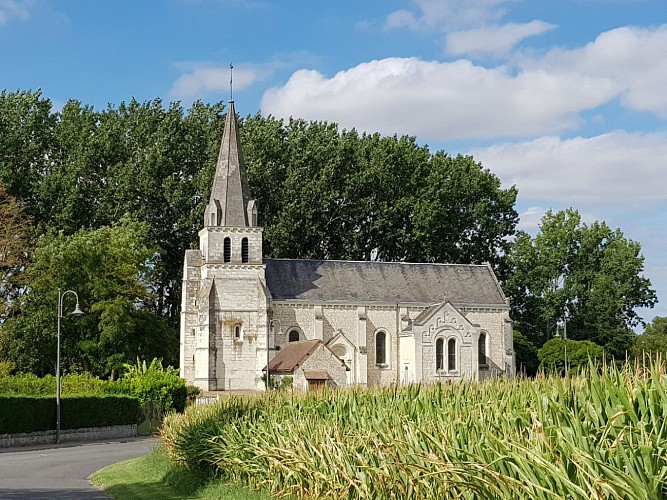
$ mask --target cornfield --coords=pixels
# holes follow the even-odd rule
[[[644,369],[637,366],[592,368],[568,378],[542,376],[534,380],[495,379],[480,383],[441,384],[298,394],[271,392],[260,396],[228,397],[215,404],[190,407],[185,414],[171,414],[163,425],[161,438],[172,461],[181,466],[209,471],[215,476],[270,491],[272,495],[297,498],[366,499],[398,498],[443,499],[449,498],[622,499],[661,499],[667,497],[667,378],[660,364]]]

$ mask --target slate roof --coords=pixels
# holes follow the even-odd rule
[[[222,138],[211,192],[208,204],[205,211],[205,226],[236,226],[245,227],[250,226],[247,216],[247,208],[250,197],[250,192],[246,175],[245,163],[241,146],[233,99],[228,105],[226,120]],[[213,208],[218,206],[221,211],[221,220],[213,224],[208,219]]]
[[[486,265],[473,265],[315,260],[297,259],[265,259],[267,286],[274,300],[291,300],[308,302],[357,303],[377,303],[386,304],[405,303],[428,304],[440,303],[447,299],[454,304],[486,305],[490,306],[507,307],[505,297],[490,267]]]

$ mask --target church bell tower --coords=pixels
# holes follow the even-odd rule
[[[180,347],[181,376],[189,383],[206,390],[260,389],[264,387],[261,370],[266,363],[267,310],[268,306],[262,250],[262,228],[257,226],[257,205],[250,195],[233,99],[229,105],[209,200],[205,208],[203,226],[199,233],[199,249],[186,251],[184,266],[181,318]]]

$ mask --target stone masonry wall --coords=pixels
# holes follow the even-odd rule
[[[397,311],[396,307],[388,307],[367,307],[367,318],[368,316],[366,335],[367,341],[368,363],[368,386],[381,385],[388,385],[396,382],[399,368],[399,357],[397,327]],[[381,329],[387,333],[386,341],[387,343],[387,366],[381,366],[376,363],[376,335]]]
[[[300,369],[301,371],[316,370],[326,370],[331,379],[327,382],[328,387],[340,388],[345,387],[347,378],[346,370],[341,362],[329,349],[322,345],[310,356],[306,359]]]
[[[480,325],[481,332],[487,332],[487,355],[489,367],[488,374],[482,374],[482,378],[487,375],[495,375],[505,372],[507,356],[506,353],[507,349],[512,349],[512,345],[508,344],[505,333],[507,323],[504,319],[508,318],[508,312],[501,310],[494,310],[472,309],[463,311],[466,317],[471,323]],[[510,366],[510,376],[513,372],[513,367]]]

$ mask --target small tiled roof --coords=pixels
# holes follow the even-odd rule
[[[316,348],[321,344],[321,340],[306,340],[308,341],[292,342],[280,350],[278,354],[269,362],[269,369],[271,373],[292,373],[294,369],[301,365],[306,358],[315,351]]]
[[[380,303],[384,304],[405,303],[433,304],[448,300],[454,304],[470,304],[507,307],[505,297],[490,267],[485,265],[373,262],[291,259],[266,259],[266,284],[274,300],[290,300],[353,303]]]
[[[304,376],[306,380],[329,380],[330,377],[327,371],[323,370],[307,370],[309,371],[304,370]]]

